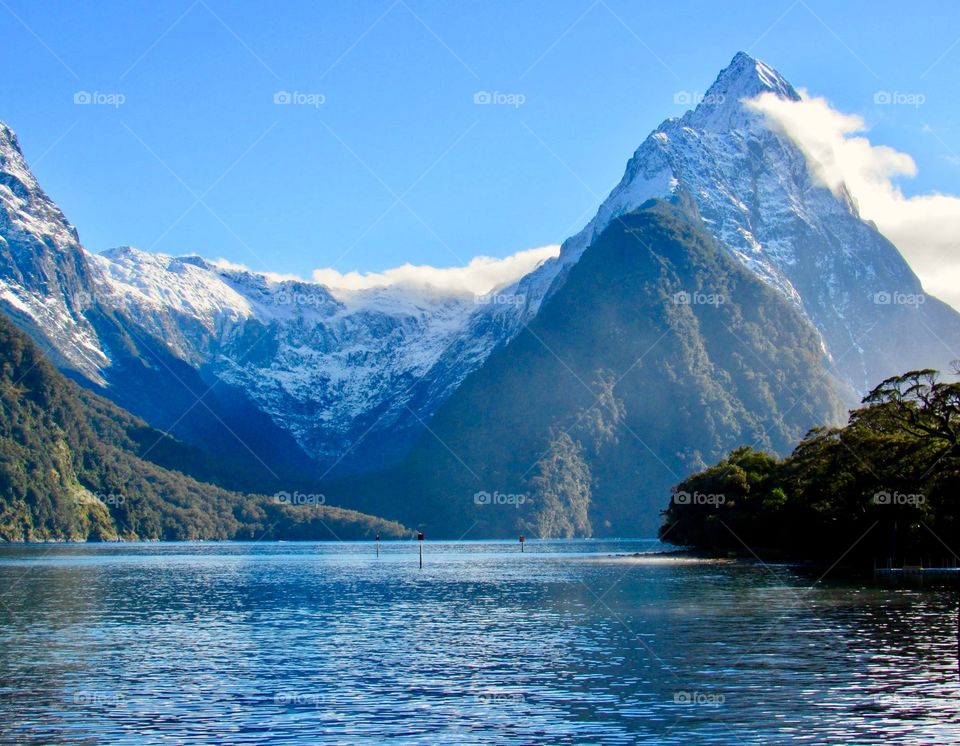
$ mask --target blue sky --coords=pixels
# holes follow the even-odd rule
[[[841,111],[862,115],[870,127],[869,140],[912,154],[920,174],[901,183],[906,193],[957,192],[960,171],[960,4],[883,2],[629,3],[622,0],[556,0],[552,2],[436,2],[429,0],[326,2],[227,3],[221,0],[39,4],[20,0],[0,0],[0,62],[5,70],[0,118],[14,128],[39,179],[94,251],[125,243],[152,250],[228,259],[258,269],[307,275],[315,267],[374,272],[406,262],[447,266],[464,264],[474,255],[501,256],[561,240],[580,228],[619,177],[630,154],[662,119],[683,113],[677,92],[703,92],[738,49],[748,51]],[[878,90],[923,94],[922,106],[880,106],[873,101]],[[77,105],[73,100],[78,91],[123,95],[123,104]],[[479,91],[521,95],[523,104],[476,105]],[[278,91],[314,95],[296,106],[273,103]]]

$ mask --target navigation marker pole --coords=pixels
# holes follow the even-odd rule
[[[423,567],[423,547],[424,535],[422,532],[418,532],[419,555],[420,569],[424,568]]]
[[[521,548],[521,553],[524,553],[525,537],[522,533],[519,537],[519,541]]]
[[[376,544],[376,556],[379,557],[380,535],[381,534],[377,533],[375,538]]]

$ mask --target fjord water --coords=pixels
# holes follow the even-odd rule
[[[0,547],[0,741],[7,743],[383,743],[494,743],[819,744],[960,742],[956,592],[937,590],[884,590],[858,583],[818,583],[786,567],[653,556],[664,547],[652,541],[528,542],[524,555],[514,542],[426,543],[424,568],[419,570],[416,542],[382,543],[378,559],[373,543],[40,545]]]

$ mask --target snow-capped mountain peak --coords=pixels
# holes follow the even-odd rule
[[[861,220],[854,201],[844,187],[832,190],[818,176],[819,168],[786,134],[749,103],[762,95],[774,95],[790,102],[800,100],[800,93],[773,68],[741,51],[719,75],[697,106],[682,117],[666,119],[640,146],[628,163],[623,178],[601,205],[592,222],[563,245],[561,258],[572,264],[611,222],[653,198],[674,198],[681,192],[690,198],[718,243],[805,314],[822,336],[825,349],[852,390],[862,392],[881,379],[911,365],[905,354],[892,352],[885,343],[870,348],[868,335],[877,327],[877,317],[896,316],[917,309],[878,307],[872,300],[878,292],[922,293],[919,282],[897,250],[869,223]],[[932,335],[925,349],[942,348]],[[933,359],[931,354],[914,355],[914,359]]]
[[[787,100],[799,100],[799,93],[776,70],[740,51],[733,59],[729,66],[723,70],[698,103],[695,109],[687,113],[681,120],[684,125],[701,131],[718,132],[727,132],[749,125],[752,114],[743,107],[743,102],[753,99],[763,94],[772,94]]]

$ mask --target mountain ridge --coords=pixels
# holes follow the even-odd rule
[[[587,225],[563,244],[558,254],[486,297],[384,286],[349,292],[319,283],[269,275],[192,256],[174,257],[123,247],[92,255],[82,247],[76,231],[31,175],[12,130],[0,128],[0,305],[68,375],[178,438],[209,450],[213,458],[238,464],[231,488],[254,484],[262,488],[406,468],[431,434],[433,418],[475,378],[497,364],[563,290],[594,243],[657,200],[671,203],[727,256],[772,290],[810,326],[785,322],[808,355],[811,329],[826,363],[805,365],[822,385],[829,410],[835,400],[852,404],[878,380],[914,367],[945,368],[960,346],[960,314],[927,294],[897,248],[860,216],[849,192],[822,184],[808,155],[748,103],[762,93],[797,102],[801,94],[771,66],[739,52],[692,111],[663,121],[631,155],[621,179]],[[758,415],[743,388],[720,408],[739,413],[734,431]],[[648,301],[647,313],[671,316],[677,310]],[[717,383],[692,374],[691,382],[705,394]],[[924,303],[891,303],[900,296],[923,298]],[[617,295],[617,277],[609,277],[605,290]],[[767,298],[765,304],[782,321],[783,311]],[[760,340],[751,339],[753,353],[765,353]],[[600,295],[580,302],[604,305]],[[679,461],[678,469],[701,465]]]

